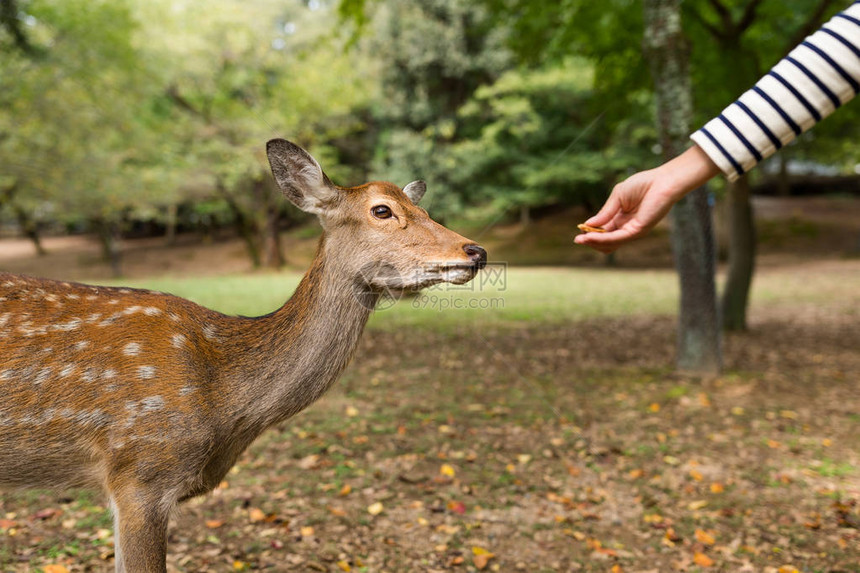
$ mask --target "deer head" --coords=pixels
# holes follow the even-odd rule
[[[372,182],[360,186],[347,188],[333,184],[313,157],[297,145],[282,139],[273,139],[267,143],[267,154],[276,182],[285,196],[300,209],[318,216],[327,235],[320,248],[326,249],[326,260],[335,261],[340,270],[359,285],[382,292],[390,289],[416,290],[442,282],[462,284],[472,279],[480,268],[486,264],[486,251],[475,243],[433,221],[425,210],[417,205],[427,189],[424,181],[413,181],[402,189],[388,182]]]

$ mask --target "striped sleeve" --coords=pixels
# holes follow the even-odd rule
[[[808,37],[761,79],[756,85],[691,136],[692,140],[700,146],[729,179],[733,181],[851,99],[860,91],[860,0],[856,0],[849,8],[835,16],[813,35]]]

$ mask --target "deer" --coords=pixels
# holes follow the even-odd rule
[[[93,488],[103,490],[114,518],[115,571],[129,573],[166,572],[168,518],[181,502],[214,490],[245,449],[265,430],[310,406],[330,388],[350,361],[374,305],[388,292],[417,290],[444,282],[466,284],[486,264],[487,253],[481,246],[434,221],[418,204],[427,188],[420,179],[402,187],[377,181],[354,187],[337,187],[308,152],[283,138],[268,141],[266,153],[278,188],[297,208],[317,216],[323,229],[313,261],[291,297],[280,309],[261,317],[228,316],[172,295],[139,289],[96,286],[0,273],[0,489],[41,488]]]

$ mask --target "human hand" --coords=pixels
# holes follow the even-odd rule
[[[656,168],[635,174],[615,186],[605,204],[597,214],[585,221],[585,225],[605,228],[606,233],[590,232],[579,235],[574,239],[577,244],[586,245],[604,253],[610,253],[627,243],[643,236],[665,216],[674,204],[690,191],[697,188],[718,173],[719,169],[698,146],[694,146],[677,157]]]

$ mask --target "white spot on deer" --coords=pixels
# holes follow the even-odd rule
[[[132,291],[129,289],[121,289],[117,291],[117,292],[121,294],[130,294]]]
[[[107,392],[113,392],[117,390],[118,388],[119,387],[115,384],[109,384],[103,389]]]
[[[74,344],[74,349],[78,351],[82,351],[91,346],[91,342],[87,340],[83,340],[78,342]]]
[[[65,323],[54,324],[51,328],[51,330],[68,332],[73,331],[79,329],[82,324],[82,320],[79,318],[74,318]]]
[[[168,313],[168,317],[173,321],[175,322],[179,322],[180,320],[180,316],[173,312],[169,312],[171,313]]]
[[[60,377],[64,378],[72,375],[77,370],[77,366],[74,364],[66,364],[60,371]]]
[[[119,303],[119,299],[114,299],[116,298],[109,300],[107,304],[114,305],[118,304]]]
[[[41,353],[46,354],[52,354],[53,352],[53,348],[49,346],[50,347],[44,347],[41,351]]]
[[[81,376],[81,380],[85,382],[90,382],[94,381],[97,377],[98,372],[96,368],[90,367],[85,369],[84,373]]]
[[[173,334],[172,337],[172,345],[176,348],[180,348],[187,342],[187,338],[182,334]]]
[[[45,296],[45,300],[49,302],[63,304],[59,301],[59,297],[55,294],[49,294]]]
[[[212,324],[208,324],[203,327],[202,331],[205,338],[209,340],[217,340],[216,328]]]
[[[155,316],[161,314],[162,311],[158,308],[154,307],[146,307],[143,311],[145,315],[150,316]]]
[[[133,306],[126,308],[123,312],[123,314],[128,315],[126,316],[131,315],[141,311],[142,307],[137,305],[133,305]]]
[[[106,380],[110,380],[115,378],[117,374],[115,370],[113,369],[107,368],[109,369],[104,370],[102,374],[102,379]]]
[[[101,321],[97,326],[102,327],[109,326],[115,324],[118,319],[122,316],[122,312],[117,312]]]
[[[131,356],[136,356],[140,354],[141,348],[141,344],[134,342],[126,344],[122,351],[124,355]]]
[[[90,294],[92,295],[87,295],[86,298],[87,301],[94,301],[98,299],[98,296],[94,294]]]
[[[161,395],[156,395],[144,398],[140,401],[141,409],[141,413],[156,411],[161,409],[164,407],[165,401]]]
[[[94,323],[100,319],[102,315],[101,313],[92,313],[86,320],[86,322],[90,324]]]
[[[7,369],[0,371],[0,381],[6,381],[12,378],[12,370],[8,369]]]
[[[180,396],[184,396],[194,392],[196,391],[196,388],[192,386],[185,386],[180,389],[179,394]]]
[[[42,367],[36,375],[34,379],[34,383],[38,385],[43,383],[49,380],[52,371],[52,367]]]
[[[74,417],[74,421],[80,424],[87,425],[103,426],[109,423],[111,419],[109,415],[108,415],[100,409],[95,409],[91,411],[82,411],[77,413]]]
[[[156,373],[156,368],[152,366],[141,366],[137,368],[138,375],[141,380],[146,380],[154,378]]]
[[[72,293],[70,293],[66,295],[66,298],[70,300],[76,300],[80,299],[80,296],[76,294]]]
[[[9,321],[11,317],[11,313],[6,313],[0,315],[0,327],[2,327],[6,325]]]
[[[1,285],[4,287],[11,287],[15,286],[15,283],[11,281],[6,281]]]
[[[67,407],[60,411],[60,416],[67,419],[71,418],[74,414],[74,410],[70,408]]]

